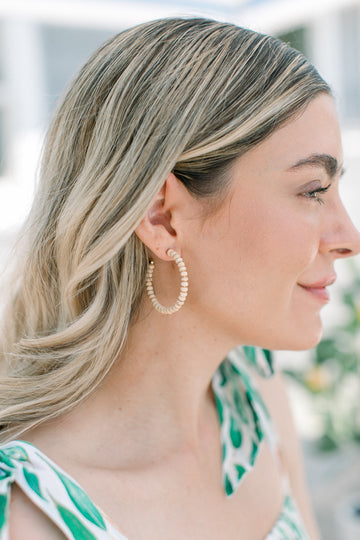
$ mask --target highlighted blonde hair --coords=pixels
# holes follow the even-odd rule
[[[148,260],[145,248],[134,232],[169,173],[173,171],[194,196],[204,200],[204,207],[214,208],[226,192],[232,161],[266,138],[283,123],[305,107],[318,93],[330,93],[329,88],[311,64],[299,53],[277,39],[235,26],[210,20],[177,18],[154,21],[124,31],[107,42],[89,59],[71,85],[56,111],[45,142],[38,191],[20,243],[16,274],[11,284],[12,296],[5,314],[2,338],[2,361],[8,373],[0,381],[0,440],[16,437],[28,428],[66,412],[86,398],[103,380],[124,346],[129,326],[136,317],[144,290]]]

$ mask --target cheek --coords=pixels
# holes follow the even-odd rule
[[[268,285],[283,281],[289,278],[291,283],[313,262],[318,250],[318,236],[312,219],[307,220],[302,216],[297,216],[294,210],[268,205],[259,208],[259,214],[244,209],[243,218],[239,224],[241,232],[238,237],[236,250],[241,256],[241,265],[244,271],[252,281],[264,282]],[[284,281],[283,286],[287,285]]]
[[[240,259],[237,285],[239,304],[235,310],[239,315],[238,322],[240,322],[244,337],[247,342],[270,348],[305,349],[317,343],[319,338],[320,321],[317,314],[303,304],[298,285],[300,278],[313,264],[317,256],[319,245],[317,229],[312,220],[301,219],[292,212],[281,211],[264,213],[262,221],[248,215],[245,234],[238,239]],[[236,296],[232,295],[233,305]]]
[[[237,343],[245,343],[272,348],[306,348],[311,345],[308,334],[316,330],[315,342],[318,337],[318,320],[311,320],[308,328],[309,315],[299,299],[297,283],[300,277],[313,263],[318,253],[318,225],[301,213],[285,206],[273,206],[266,201],[255,209],[249,205],[227,215],[227,219],[202,232],[194,230],[188,246],[190,259],[194,265],[191,269],[190,302],[203,321],[218,333],[221,329]],[[307,337],[306,343],[298,342],[299,332]]]
[[[291,301],[291,296],[299,277],[312,263],[318,252],[318,243],[317,226],[312,218],[308,218],[302,209],[298,210],[291,205],[281,204],[277,201],[262,200],[258,197],[252,202],[247,196],[247,206],[233,203],[229,211],[220,220],[206,225],[202,231],[193,231],[190,260],[194,261],[193,274],[193,291],[202,303],[211,299],[219,300],[224,309],[256,314],[261,306],[262,311],[268,312]]]

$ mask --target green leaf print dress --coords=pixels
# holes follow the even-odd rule
[[[266,379],[274,373],[271,355],[269,351],[247,347],[239,348],[231,352],[218,368],[211,380],[217,407],[223,456],[222,461],[222,481],[225,494],[228,498],[235,492],[246,473],[254,467],[261,442],[266,439],[279,466],[283,478],[284,496],[282,510],[276,522],[264,540],[310,540],[291,492],[288,477],[282,467],[279,453],[280,443],[269,413],[257,389],[250,370],[254,370]],[[31,500],[35,504],[57,525],[69,540],[132,540],[120,532],[121,523],[115,526],[99,507],[95,505],[76,481],[39,450],[28,442],[19,440],[0,445],[0,540],[10,540],[9,531],[10,496],[12,483],[16,483]],[[239,530],[239,540],[243,537]]]

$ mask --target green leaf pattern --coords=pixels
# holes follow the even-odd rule
[[[24,477],[29,487],[40,497],[45,500],[45,499],[42,494],[40,487],[38,476],[34,473],[30,471],[25,467],[23,467],[23,471]]]
[[[229,354],[216,371],[212,379],[212,387],[218,412],[221,434],[221,442],[223,449],[223,484],[226,495],[231,496],[236,490],[246,472],[253,468],[258,452],[260,443],[265,436],[274,452],[278,443],[275,430],[267,408],[255,385],[254,378],[251,374],[253,368],[264,377],[269,377],[274,373],[270,353],[251,347],[238,347]]]
[[[284,500],[282,511],[276,523],[266,538],[266,540],[310,540],[300,516],[300,512],[293,498],[290,494],[287,494]]]
[[[66,538],[73,540],[128,540],[112,523],[109,522],[84,491],[73,479],[35,447],[26,441],[14,441],[0,447],[0,490],[0,540],[8,540],[8,511],[11,483],[16,482],[33,502],[62,530]]]
[[[0,446],[0,540],[9,540],[8,521],[11,483],[16,482],[36,505],[62,530],[66,538],[73,540],[127,540],[125,536],[114,526],[91,500],[79,484],[46,456],[31,444],[24,441],[15,441]],[[213,375],[212,386],[219,418],[223,465],[222,470],[224,493],[229,497],[235,492],[246,473],[252,469],[255,463],[261,441],[265,438],[275,453],[279,444],[277,434],[268,411],[255,385],[251,370],[255,369],[263,378],[271,377],[274,371],[270,352],[251,347],[233,349]],[[275,525],[265,540],[309,540],[288,484],[286,489],[282,511]]]
[[[6,524],[8,517],[8,497],[4,494],[0,494],[0,537],[1,539],[2,532],[6,526]]]
[[[84,526],[78,518],[70,511],[66,508],[58,504],[57,507],[59,513],[64,521],[71,532],[73,536],[74,540],[96,540],[96,537],[86,528]]]
[[[104,520],[102,516],[85,492],[66,475],[65,475],[60,472],[55,470],[56,474],[58,475],[66,490],[70,498],[76,507],[84,517],[102,529],[106,531],[106,526]]]

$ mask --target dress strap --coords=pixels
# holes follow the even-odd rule
[[[16,483],[34,504],[41,510],[53,521],[69,540],[84,538],[91,540],[126,540],[125,536],[106,518],[101,510],[95,505],[77,482],[33,445],[24,441],[13,441],[0,447],[0,540],[9,540],[9,532],[10,494],[12,483]]]

